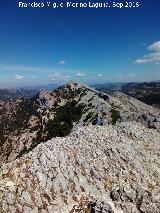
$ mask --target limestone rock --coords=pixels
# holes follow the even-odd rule
[[[0,170],[0,208],[2,213],[15,212],[33,213],[37,212],[64,213],[68,213],[79,212],[84,213],[88,212],[105,213],[137,213],[141,212],[150,213],[158,213],[160,208],[160,162],[159,158],[160,148],[160,133],[154,129],[149,129],[140,123],[132,122],[122,122],[115,125],[97,126],[81,127],[72,132],[68,137],[60,138],[54,138],[51,140],[40,144],[29,153],[14,161],[3,165]]]

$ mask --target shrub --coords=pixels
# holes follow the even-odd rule
[[[93,112],[89,112],[85,119],[84,118],[84,122],[86,122],[90,119],[91,119],[94,113]]]
[[[49,120],[46,130],[47,132],[47,139],[50,139],[54,137],[63,137],[69,134],[70,134],[71,131],[73,127],[73,122],[77,122],[81,118],[83,110],[83,105],[76,105],[77,103],[75,100],[74,101],[67,103],[67,104],[56,109],[55,117],[53,120]]]
[[[117,110],[113,109],[111,109],[111,113],[112,123],[113,125],[116,124],[117,120],[120,118],[119,113]]]

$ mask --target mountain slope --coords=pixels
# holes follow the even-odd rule
[[[160,199],[159,195],[160,191],[160,164],[159,159],[160,143],[160,133],[153,129],[149,129],[135,122],[124,122],[113,125],[82,127],[72,132],[68,137],[62,138],[55,138],[45,143],[41,143],[29,153],[11,163],[5,164],[1,167],[0,180],[0,208],[2,212],[7,213],[21,212],[28,213],[43,212],[66,213],[77,212],[86,213],[99,212],[103,213],[107,212],[118,213],[158,213],[160,208]]]
[[[160,111],[122,93],[116,92],[112,96],[97,91],[84,85],[74,82],[69,83],[60,87],[52,92],[41,92],[33,98],[29,99],[19,99],[14,102],[2,104],[0,108],[0,157],[1,161],[11,161],[22,156],[26,153],[30,151],[40,143],[56,137],[61,137],[69,135],[71,131],[83,126],[96,125],[106,125],[110,124],[113,125],[118,122],[129,121],[135,121],[143,123],[147,127],[160,130]]]
[[[103,92],[111,94],[115,91],[120,91],[141,101],[147,104],[155,107],[160,108],[160,83],[158,80],[157,82],[153,82],[133,83],[113,83],[94,85],[94,87],[98,90],[103,91]]]

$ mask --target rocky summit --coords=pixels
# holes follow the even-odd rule
[[[160,117],[160,113],[159,109],[154,108],[120,92],[115,92],[111,95],[109,95],[75,82],[71,82],[51,92],[47,91],[40,92],[34,98],[22,98],[11,101],[0,101],[0,108],[0,213],[104,213],[160,213]]]

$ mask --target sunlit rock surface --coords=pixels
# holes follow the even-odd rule
[[[160,212],[160,134],[157,130],[145,128],[143,124],[133,122],[122,122],[115,125],[81,127],[72,132],[68,137],[60,138],[55,138],[45,143],[40,144],[30,152],[22,157],[10,163],[2,164],[0,175],[0,212],[5,213],[17,213],[21,212],[28,213],[69,213],[73,212],[90,213],[94,212],[99,213],[156,213]]]

